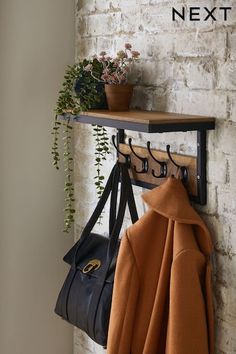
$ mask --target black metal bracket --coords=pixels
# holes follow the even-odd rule
[[[207,185],[206,176],[206,131],[204,130],[199,130],[201,131],[197,131],[197,186],[198,196],[195,202],[204,205],[207,203],[207,190],[206,183]]]

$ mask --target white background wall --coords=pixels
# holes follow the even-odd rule
[[[51,139],[50,131],[57,94],[63,77],[65,66],[74,62],[74,0],[0,0],[0,168],[0,302],[0,354],[72,354],[72,328],[53,313],[57,294],[61,286],[67,268],[62,261],[62,257],[72,242],[72,237],[62,234],[63,222],[63,173],[54,171],[51,165],[50,149]]]

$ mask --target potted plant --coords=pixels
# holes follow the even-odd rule
[[[125,111],[129,110],[129,107],[133,93],[133,85],[128,83],[129,75],[132,66],[134,62],[140,57],[140,52],[132,50],[132,45],[126,42],[124,50],[118,51],[117,55],[113,58],[107,55],[105,51],[101,52],[97,59],[101,63],[103,67],[102,73],[100,77],[97,76],[91,64],[89,64],[85,67],[85,71],[90,72],[92,77],[97,80],[105,83],[105,91],[109,110],[114,111]]]
[[[71,148],[74,117],[80,113],[88,110],[92,108],[106,108],[106,101],[104,89],[104,83],[98,82],[97,78],[101,78],[103,71],[103,64],[95,57],[90,60],[86,59],[78,63],[68,67],[65,73],[64,80],[60,91],[55,110],[55,118],[52,131],[53,137],[52,152],[53,160],[53,164],[57,170],[60,162],[59,143],[60,133],[62,129],[63,151],[63,159],[65,175],[65,207],[64,232],[69,232],[74,221],[74,216],[75,210],[73,206],[74,202],[73,167],[74,163]],[[106,157],[109,152],[109,141],[106,130],[103,126],[94,125],[95,149],[95,163],[97,174],[94,178],[98,196],[102,195],[104,177],[101,173],[102,162]],[[96,79],[86,70],[84,69],[89,65],[96,76]]]

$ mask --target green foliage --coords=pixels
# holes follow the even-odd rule
[[[64,81],[62,85],[62,88],[59,92],[59,96],[57,102],[57,106],[55,110],[57,115],[69,114],[76,115],[82,111],[86,111],[92,107],[96,103],[100,102],[101,95],[97,91],[97,85],[98,81],[92,77],[90,73],[85,71],[84,68],[89,64],[91,64],[95,73],[100,77],[103,69],[102,63],[101,63],[96,59],[90,60],[86,60],[86,59],[81,62],[72,66],[68,66],[64,77]],[[79,91],[75,92],[75,85],[76,81],[79,81],[80,85]]]
[[[107,135],[106,129],[102,126],[97,125],[93,127],[94,131],[93,137],[94,136],[95,137],[96,145],[95,160],[95,164],[97,172],[97,174],[94,178],[98,196],[101,196],[103,189],[104,189],[103,184],[104,176],[101,175],[101,169],[103,160],[106,160],[106,156],[109,152],[109,139]]]
[[[103,66],[96,58],[89,60],[85,60],[67,68],[61,90],[60,89],[55,112],[56,114],[52,130],[53,140],[52,149],[51,153],[53,158],[53,165],[59,170],[60,155],[59,150],[59,140],[60,130],[63,126],[62,136],[63,142],[63,160],[65,175],[65,184],[64,189],[65,193],[64,222],[64,232],[69,232],[73,224],[75,211],[74,206],[74,200],[73,167],[74,163],[72,153],[72,147],[73,121],[75,116],[90,109],[96,104],[100,102],[102,94],[98,92],[97,88],[98,82],[90,73],[83,69],[88,65],[92,65],[93,70],[96,74],[96,77],[101,77]],[[97,174],[95,178],[95,184],[99,198],[104,188],[103,185],[104,176],[101,175],[101,166],[106,157],[109,152],[109,146],[107,132],[105,128],[97,125],[93,127],[96,145],[95,158],[95,163]],[[75,83],[79,89],[75,91]],[[59,121],[58,116],[64,116],[60,119]]]
[[[74,188],[72,175],[73,171],[73,158],[71,155],[71,147],[72,135],[71,137],[72,126],[69,118],[67,121],[63,121],[63,139],[64,141],[63,158],[65,174],[65,183],[64,187],[65,197],[65,204],[64,211],[65,215],[64,224],[64,232],[69,232],[71,226],[74,221],[74,216],[75,210],[73,206],[74,202]]]

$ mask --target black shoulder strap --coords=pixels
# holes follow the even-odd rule
[[[119,174],[119,168],[118,164],[115,164],[112,170],[108,179],[101,197],[98,202],[96,207],[91,216],[89,220],[84,228],[80,238],[77,244],[76,250],[74,254],[74,257],[72,265],[74,267],[76,267],[76,259],[79,249],[83,244],[83,243],[87,237],[88,237],[97,221],[102,212],[103,209],[112,189],[112,182],[114,174]]]
[[[129,183],[130,183],[127,166],[123,164],[120,165],[121,171],[121,189],[119,207],[118,213],[112,232],[110,236],[109,246],[108,246],[106,263],[100,278],[99,277],[99,282],[95,288],[91,299],[90,312],[89,317],[90,315],[90,320],[88,323],[89,328],[89,332],[95,334],[95,321],[99,302],[103,289],[110,266],[111,263],[117,249],[117,244],[121,227],[123,222],[126,207],[128,200],[128,196],[130,193]]]
[[[111,262],[115,252],[117,244],[124,218],[127,203],[130,196],[130,192],[129,185],[130,182],[127,167],[125,164],[120,164],[121,172],[121,191],[120,195],[119,208],[117,216],[112,232],[110,236],[110,240],[108,249],[107,254],[107,263]]]
[[[124,172],[126,176],[126,182],[128,186],[128,203],[131,219],[133,224],[139,219],[137,211],[136,204],[133,192],[133,190],[129,173],[127,165],[125,165],[125,170]]]
[[[127,165],[119,162],[117,162],[113,168],[105,187],[101,197],[93,213],[85,227],[83,231],[74,255],[73,266],[76,267],[76,260],[79,248],[83,245],[84,240],[89,236],[93,228],[102,212],[103,209],[113,188],[113,181],[115,184],[115,191],[111,199],[112,217],[110,220],[110,238],[109,257],[112,255],[113,251],[116,247],[116,244],[119,236],[123,221],[127,202],[128,202],[129,207],[132,220],[133,223],[138,220],[138,216],[137,212],[130,179],[128,171]],[[116,202],[113,208],[112,204],[117,196],[118,182],[121,175],[121,193],[120,195],[119,210],[116,218]]]
[[[109,228],[109,235],[111,235],[112,231],[113,228],[116,220],[117,204],[118,189],[119,181],[120,179],[122,182],[122,173],[125,174],[125,179],[124,183],[128,184],[127,185],[127,193],[128,205],[132,222],[133,223],[135,223],[138,219],[138,215],[134,196],[131,182],[129,174],[128,167],[126,164],[119,164],[120,170],[120,175],[118,176],[117,174],[113,176],[112,188],[110,206]],[[120,169],[122,168],[123,170]]]
[[[120,173],[115,173],[117,174],[113,174],[112,187],[110,203],[109,222],[109,235],[111,235],[114,225],[116,218],[117,208],[117,204],[118,190],[120,178]]]

